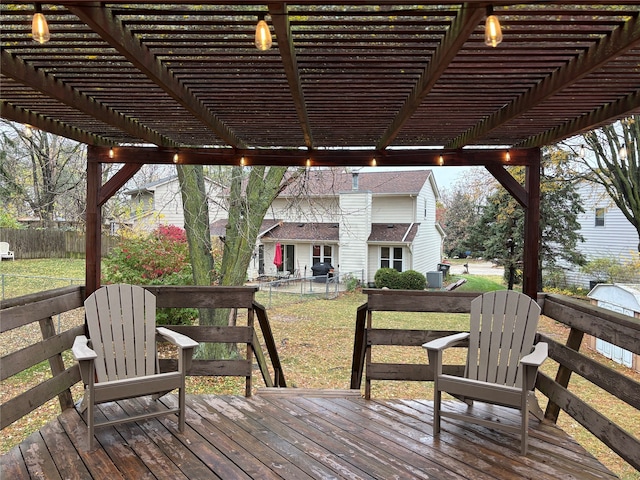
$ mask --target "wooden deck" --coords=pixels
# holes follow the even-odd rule
[[[440,439],[433,439],[431,422],[432,402],[424,400],[365,400],[357,396],[315,395],[307,390],[297,395],[258,395],[251,397],[188,395],[187,427],[183,435],[177,434],[175,416],[97,429],[98,448],[86,453],[86,425],[75,410],[71,408],[1,458],[2,478],[14,480],[23,478],[176,479],[288,479],[301,480],[314,478],[385,479],[508,479],[533,478],[537,480],[600,479],[617,478],[557,427],[532,421],[529,455],[519,456],[519,441],[515,436],[477,426],[444,420]],[[107,403],[99,409],[102,416],[113,417],[125,411],[151,408],[152,400]],[[485,407],[483,415],[500,414],[507,422],[517,420],[503,408]],[[161,400],[168,405],[177,402],[170,394]],[[460,402],[446,402],[450,408]]]

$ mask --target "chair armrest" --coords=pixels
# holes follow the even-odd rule
[[[187,336],[173,331],[163,327],[157,327],[156,330],[158,334],[162,336],[165,340],[182,349],[189,348],[194,348],[198,346],[198,343]]]
[[[470,336],[469,332],[463,332],[454,334],[433,340],[422,345],[422,347],[428,350],[442,350],[452,346],[463,340],[465,340]]]
[[[533,352],[523,357],[520,361],[521,364],[526,365],[539,367],[544,361],[548,356],[548,344],[543,342],[535,344]]]
[[[72,348],[72,353],[74,357],[77,361],[90,360],[94,360],[97,356],[96,352],[88,346],[88,340],[86,336],[80,335],[75,338]]]

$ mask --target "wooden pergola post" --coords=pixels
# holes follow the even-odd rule
[[[87,186],[86,209],[86,268],[85,287],[87,296],[94,292],[99,287],[101,274],[100,266],[101,262],[101,207],[98,200],[101,186],[101,176],[102,164],[96,161],[96,147],[89,146],[87,150]]]
[[[532,298],[536,300],[538,291],[538,283],[540,264],[539,256],[540,250],[540,203],[541,155],[539,149],[536,155],[531,155],[530,164],[526,167],[525,186],[528,196],[528,204],[525,210],[524,239],[523,254],[523,292]]]

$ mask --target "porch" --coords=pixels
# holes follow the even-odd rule
[[[540,479],[612,479],[616,477],[557,426],[532,420],[531,427],[530,452],[525,458],[519,454],[519,438],[470,424],[445,422],[438,440],[432,436],[432,402],[423,400],[364,400],[357,391],[311,392],[289,389],[289,395],[259,394],[252,397],[197,395],[188,395],[187,426],[183,435],[178,434],[173,416],[138,423],[97,429],[97,450],[86,452],[86,425],[75,409],[67,409],[57,419],[29,437],[2,458],[3,478],[30,478],[227,478],[285,478],[298,480],[316,478],[388,479],[392,478],[501,479],[535,478]],[[102,405],[100,416],[113,417],[124,411],[153,408],[152,400],[142,402],[124,401]],[[504,408],[486,407],[485,415],[500,417],[517,424],[518,420]],[[161,400],[168,405],[178,401],[170,395]],[[451,409],[460,402],[450,402]]]

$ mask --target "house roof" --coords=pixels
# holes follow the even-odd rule
[[[311,0],[261,2],[219,1],[144,1],[80,2],[76,0],[1,2],[1,116],[92,145],[159,145],[171,152],[196,147],[229,156],[263,154],[263,164],[300,165],[299,160],[317,155],[336,165],[357,165],[364,158],[348,151],[353,148],[369,150],[379,164],[402,164],[398,150],[408,158],[413,147],[446,148],[452,155],[464,146],[540,147],[633,113],[640,113],[638,62],[640,55],[640,6],[636,0],[490,2],[503,27],[504,41],[494,49],[483,44],[486,1],[394,1],[337,3]],[[275,45],[264,53],[252,46],[257,15],[268,12]],[[42,5],[51,30],[51,41],[42,45],[32,41],[30,30],[34,4]],[[134,154],[133,161],[152,163],[159,156]],[[427,159],[420,155],[417,164],[437,166],[437,154]]]
[[[278,227],[271,230],[263,236],[263,240],[284,241],[303,241],[326,242],[338,243],[339,239],[339,223],[293,223],[283,222]]]
[[[304,181],[294,183],[284,189],[280,196],[300,196],[300,190],[304,188],[304,194],[311,196],[331,196],[352,191],[368,191],[375,195],[388,195],[392,194],[417,195],[421,190],[426,182],[432,175],[431,170],[394,171],[360,172],[349,172],[336,169],[310,169],[306,174]],[[354,175],[357,175],[357,188],[354,187]]]
[[[413,242],[418,230],[420,224],[416,223],[387,223],[383,224],[372,224],[371,232],[367,242],[374,243],[409,243]]]
[[[640,284],[627,284],[616,283],[612,284],[598,284],[588,293],[588,297],[592,299],[609,303],[635,312],[640,313]]]

